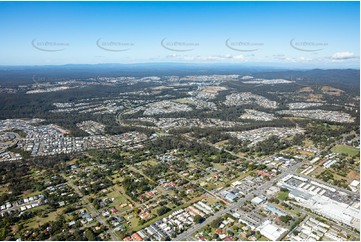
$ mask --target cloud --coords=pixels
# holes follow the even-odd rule
[[[271,56],[270,56],[265,57],[271,61],[277,61],[286,62],[290,62],[294,63],[301,62],[309,61],[309,59],[304,57],[290,57],[283,54],[274,54]]]
[[[179,57],[182,55],[174,54],[170,54],[165,57],[167,58],[174,58]]]
[[[348,51],[344,52],[336,52],[336,53],[332,55],[331,59],[336,60],[343,60],[354,59],[355,57],[354,53],[350,52],[346,52]]]
[[[245,57],[242,55],[236,55],[238,56],[233,56],[233,59],[238,60],[245,60]],[[255,55],[251,55],[249,56],[253,56]]]
[[[297,58],[301,61],[308,62],[310,61],[313,61],[314,59],[306,57],[300,56],[302,57]]]

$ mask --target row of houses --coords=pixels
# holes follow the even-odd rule
[[[147,241],[152,240],[161,241],[168,240],[171,238],[176,236],[179,232],[187,229],[194,224],[193,220],[195,212],[189,212],[193,210],[185,209],[181,209],[174,212],[167,217],[166,217],[135,233],[131,236],[124,238],[125,241],[140,241],[144,240]]]

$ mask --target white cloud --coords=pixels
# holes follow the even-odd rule
[[[245,60],[245,57],[242,55],[236,55],[238,56],[233,56],[233,59],[238,60]],[[252,56],[254,56],[253,54]]]
[[[348,51],[344,52],[336,52],[336,53],[332,55],[331,59],[336,60],[344,60],[351,59],[355,58],[355,57],[354,53],[350,52],[346,52]]]

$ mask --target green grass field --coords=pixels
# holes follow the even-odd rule
[[[259,239],[259,241],[268,241],[270,240],[265,237],[265,236],[261,236]]]
[[[359,152],[359,150],[351,146],[343,145],[337,145],[335,146],[330,150],[335,153],[340,153],[347,154],[353,156],[358,154]]]
[[[209,183],[204,187],[208,190],[212,190],[218,187],[213,183]]]
[[[279,192],[277,198],[280,200],[286,200],[288,197],[289,192]]]
[[[207,204],[210,205],[215,204],[213,203],[219,202],[217,201],[219,200],[214,197],[210,195],[207,195],[206,198]]]
[[[3,186],[0,186],[0,195],[4,194],[4,193],[8,192],[8,184],[4,184]]]
[[[129,206],[126,206],[122,208],[120,207],[122,204],[129,203],[127,200],[127,196],[124,194],[120,194],[119,189],[119,188],[107,194],[106,197],[110,199],[114,198],[115,200],[107,206],[110,207],[114,207],[120,211],[122,211],[121,212],[126,210],[129,209]]]
[[[212,163],[213,167],[214,167],[222,171],[224,171],[226,168],[226,166],[220,163]]]
[[[28,220],[25,224],[28,228],[36,228],[43,225],[44,224],[51,221],[55,221],[58,216],[62,214],[65,209],[65,207],[61,207],[63,208],[59,208],[55,211],[46,214],[48,216],[43,218],[39,216],[35,216],[35,217]],[[45,208],[43,208],[38,207],[33,210],[41,210]]]

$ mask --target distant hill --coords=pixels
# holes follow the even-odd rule
[[[42,81],[50,81],[73,78],[88,78],[96,76],[135,76],[166,75],[178,75],[180,76],[189,75],[232,74],[249,75],[260,78],[280,78],[291,79],[306,83],[309,82],[318,82],[352,90],[359,90],[360,86],[360,71],[355,69],[332,69],[326,70],[322,69],[304,70],[299,70],[276,67],[251,66],[240,64],[198,64],[176,63],[144,63],[142,64],[102,64],[90,65],[84,64],[82,65],[74,64],[54,66],[0,66],[0,85],[5,86],[14,86],[32,83],[33,76],[40,77]]]
[[[334,86],[351,91],[357,91],[359,94],[360,84],[360,70],[352,69],[330,69],[326,70],[320,69],[315,69],[311,70],[292,70],[284,71],[264,72],[256,73],[252,76],[260,78],[280,78],[291,79],[303,84],[312,83],[318,83],[324,85],[330,85]]]

